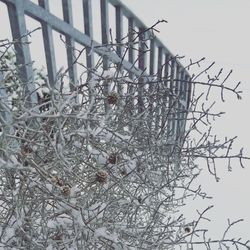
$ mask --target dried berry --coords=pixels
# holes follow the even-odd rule
[[[112,164],[117,164],[119,160],[119,154],[117,153],[114,153],[110,154],[110,155],[108,159],[108,162]]]
[[[22,153],[26,155],[29,154],[30,154],[34,151],[31,149],[32,148],[27,145],[24,145],[22,148]]]
[[[54,240],[59,241],[63,239],[63,234],[61,233],[56,233],[54,236]]]
[[[57,185],[61,187],[65,184],[63,182],[58,176],[54,176],[53,178],[53,182]]]
[[[112,92],[108,94],[110,95],[107,96],[107,102],[110,104],[116,104],[118,100],[118,94],[116,92]]]
[[[187,234],[191,232],[191,228],[189,227],[185,227],[184,230],[185,234],[186,232]]]
[[[108,177],[108,173],[104,170],[99,170],[96,174],[96,180],[101,183],[105,183],[106,182]]]
[[[63,193],[65,196],[69,196],[70,194],[70,187],[68,186],[63,186],[62,189]]]

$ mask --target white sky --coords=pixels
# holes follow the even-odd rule
[[[120,0],[125,4],[148,26],[152,25],[159,19],[166,19],[169,23],[157,26],[161,33],[158,36],[167,46],[173,54],[184,55],[188,58],[197,59],[201,58],[205,56],[208,62],[216,61],[218,68],[223,67],[227,70],[233,69],[232,85],[238,81],[242,81],[243,100],[239,101],[231,96],[227,99],[227,103],[222,105],[218,102],[217,110],[227,112],[222,119],[216,121],[215,130],[219,136],[223,137],[227,134],[230,138],[238,134],[238,141],[235,148],[244,147],[246,153],[250,154],[250,142],[249,134],[250,122],[248,108],[250,108],[250,76],[248,68],[250,65],[250,36],[249,32],[250,16],[250,0],[156,0]],[[243,218],[246,220],[235,228],[233,236],[242,236],[245,240],[250,239],[250,161],[245,169],[241,169],[237,163],[233,168],[233,173],[226,173],[226,164],[221,163],[219,166],[221,181],[217,184],[212,177],[206,174],[206,168],[204,164],[204,175],[199,179],[208,193],[214,197],[213,201],[206,202],[204,201],[191,203],[185,213],[189,216],[195,215],[195,209],[205,209],[207,205],[215,204],[215,208],[208,214],[212,220],[209,226],[211,236],[219,238],[222,234],[227,222],[227,218],[236,219]],[[32,49],[38,54],[41,53],[38,57],[43,62],[42,53],[37,47]],[[79,13],[74,15],[74,20],[83,18]],[[54,8],[61,2],[58,0],[53,0]],[[0,35],[4,28],[3,25],[0,29]],[[97,4],[97,0],[93,0],[93,3]],[[6,18],[2,16],[1,21]],[[1,4],[0,8],[5,5]],[[32,26],[36,27],[36,23]],[[78,2],[81,0],[74,0]]]
[[[250,107],[250,35],[248,30],[250,23],[250,0],[159,0],[155,1],[151,0],[122,0],[146,25],[151,26],[159,19],[166,19],[168,24],[159,25],[160,34],[158,36],[174,54],[184,55],[188,58],[198,59],[204,57],[210,62],[215,61],[219,68],[223,67],[226,70],[234,69],[231,85],[232,87],[234,83],[242,80],[243,100],[238,101],[230,96],[224,106],[219,101],[216,108],[220,111],[227,111],[223,118],[216,121],[215,128],[217,134],[223,138],[226,134],[230,137],[237,135],[238,140],[235,146],[238,148],[244,147],[246,153],[250,154],[250,134],[249,130],[250,126],[250,114],[248,110]],[[213,178],[209,176],[205,173],[200,179],[200,183],[208,193],[215,198],[207,202],[203,201],[191,204],[186,211],[187,215],[194,215],[197,208],[201,210],[214,203],[215,207],[208,214],[212,220],[209,226],[207,225],[210,230],[210,235],[214,237],[220,237],[227,224],[227,218],[234,220],[241,218],[246,220],[234,228],[232,236],[250,239],[250,162],[246,164],[246,169],[241,169],[237,163],[233,168],[233,173],[226,173],[226,164],[221,163],[218,165],[221,181],[217,184]]]

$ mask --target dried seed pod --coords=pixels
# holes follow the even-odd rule
[[[105,183],[107,180],[108,176],[108,172],[107,172],[104,170],[99,170],[96,174],[96,180],[101,183]]]
[[[117,153],[111,153],[108,159],[108,162],[112,164],[117,164],[119,160],[119,154]]]
[[[184,228],[184,232],[187,234],[189,234],[191,232],[191,228],[187,226],[187,227]]]
[[[65,196],[69,196],[70,195],[70,191],[71,191],[69,186],[67,185],[62,187],[62,191]]]
[[[55,239],[53,240],[60,241],[63,239],[63,234],[61,233],[56,233],[53,238]]]
[[[107,102],[110,104],[116,104],[118,100],[118,94],[116,92],[112,92],[108,94],[110,95],[107,96]]]
[[[33,151],[31,147],[27,145],[24,145],[21,150],[22,150],[22,153],[26,155],[31,154]]]
[[[58,186],[62,187],[64,184],[62,180],[57,176],[54,176],[52,180],[53,180],[54,183]]]

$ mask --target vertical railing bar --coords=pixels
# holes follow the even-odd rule
[[[128,21],[128,37],[129,47],[128,54],[129,52],[128,59],[129,57],[129,61],[132,65],[134,62],[135,56],[134,47],[134,43],[133,45],[135,37],[134,30],[135,26],[133,18],[129,18]]]
[[[132,64],[130,65],[134,65],[135,56],[134,45],[135,34],[134,30],[135,26],[134,20],[131,16],[130,18],[129,16],[128,21],[128,61]],[[127,101],[129,104],[130,107],[132,107],[128,109],[130,114],[132,115],[134,106],[133,104],[134,100],[133,94],[134,96],[134,86],[133,82],[132,82],[134,78],[134,74],[130,71],[129,72],[129,78],[131,79],[131,83],[128,83],[128,92]],[[132,129],[132,126],[129,126],[129,129]]]
[[[105,48],[108,49],[109,37],[109,24],[108,5],[108,0],[100,0],[101,19],[101,23],[102,39],[102,45],[107,47]],[[108,103],[107,102],[105,97],[108,96],[109,90],[109,85],[108,81],[104,80],[103,86],[104,88],[104,94],[105,102],[104,100],[105,110],[106,114],[109,109],[110,108]],[[105,54],[103,57],[103,69],[104,71],[109,69],[109,65],[108,58]]]
[[[93,38],[93,22],[92,11],[91,0],[84,0],[83,2],[83,6],[84,24],[84,30],[85,34],[89,36],[92,40]],[[88,47],[86,49],[86,60],[87,68],[89,69],[93,69],[94,65],[94,56],[92,50],[92,48]]]
[[[162,74],[162,58],[163,56],[162,47],[158,47],[157,70],[157,83],[160,87],[161,86]],[[159,94],[159,90],[160,90],[158,87],[158,91],[157,91],[160,96],[160,97],[156,99],[156,106],[157,106],[155,114],[155,127],[158,132],[158,130],[159,126],[161,117],[160,114],[160,106],[163,106],[159,103],[161,103],[163,99],[161,91]]]
[[[178,63],[176,65],[176,77],[175,90],[174,90],[176,98],[175,108],[174,113],[174,130],[175,140],[177,141],[179,136],[178,131],[179,133],[179,114],[180,116],[179,109],[179,95],[180,79],[180,67]]]
[[[170,60],[170,56],[167,52],[165,55],[165,60],[164,65],[165,63],[164,68],[164,84],[166,88],[169,86],[169,73],[170,69],[169,71],[170,65],[169,66]]]
[[[66,47],[67,59],[69,71],[69,77],[74,86],[77,82],[76,75],[77,77],[77,72],[76,65],[74,61],[75,60],[74,45],[74,41],[71,36],[66,35]],[[72,6],[71,0],[62,0],[63,14],[64,21],[68,23],[72,26],[73,26]]]
[[[134,46],[133,42],[134,44],[134,22],[133,18],[129,18],[128,21],[128,42],[129,46],[128,51],[128,59],[129,61],[133,66],[135,58]],[[129,78],[132,79],[133,77],[133,73],[129,72]]]
[[[116,43],[118,44],[117,47],[117,53],[119,57],[123,57],[122,56],[123,49],[121,44],[120,44],[122,40],[123,32],[123,17],[122,10],[121,6],[117,5],[116,7],[115,5],[116,15]]]
[[[179,63],[177,61],[176,63],[176,67],[175,84],[175,88],[174,90],[175,94],[175,98],[174,117],[174,139],[175,145],[173,149],[175,150],[173,150],[174,156],[173,154],[174,159],[179,159],[181,138],[181,122],[180,103],[180,96],[181,76],[181,67]],[[175,166],[178,170],[180,166],[180,165],[178,161],[175,162]]]
[[[155,72],[154,73],[155,63],[155,41],[153,37],[150,41],[150,72],[149,70],[150,75],[152,75],[153,76]]]
[[[163,51],[162,53],[163,49],[162,47],[158,47],[158,58],[157,73],[158,79],[161,80],[162,76],[162,65]]]
[[[187,110],[188,110],[190,105],[191,99],[192,86],[191,83],[191,77],[187,75],[187,82],[188,80],[187,85],[187,101],[186,99],[187,105]]]
[[[24,8],[24,4],[23,0],[19,0],[21,1],[16,1],[15,5],[9,4],[7,5],[10,22],[11,29],[13,40],[17,42],[14,43],[16,54],[17,65],[21,65],[19,72],[20,77],[23,81],[28,83],[26,91],[30,92],[29,93],[31,105],[37,102],[37,97],[35,91],[36,87],[34,83],[32,64],[29,46],[28,43],[28,38],[24,35],[28,33],[27,32],[25,19]]]
[[[149,100],[148,111],[150,119],[148,121],[148,125],[151,130],[152,127],[153,116],[153,112],[154,92],[154,86],[155,84],[153,80],[149,85]],[[149,68],[149,72],[150,76],[154,77],[155,59],[155,39],[153,38],[150,39],[150,43]]]
[[[169,89],[170,81],[169,83],[170,75],[170,57],[169,53],[166,52],[165,55],[165,60],[164,65],[165,63],[164,70],[164,87],[165,91],[164,96],[164,104],[166,105],[163,105],[164,110],[168,110],[168,108],[171,105],[169,104],[170,98],[170,93]],[[169,121],[168,117],[165,117],[164,116],[163,124],[161,125],[166,127],[166,124],[164,123],[168,123],[167,127],[168,126],[169,126],[170,121]],[[169,110],[167,113],[167,114],[169,117]],[[167,131],[168,133],[168,130]]]
[[[167,117],[165,117],[165,115],[167,111],[166,107],[167,107],[168,98],[169,94],[168,85],[169,65],[169,54],[165,53],[164,52],[165,57],[164,64],[163,81],[164,85],[163,100],[162,111],[160,112],[164,115],[162,115],[161,127],[162,129],[166,127]]]
[[[123,46],[121,45],[123,33],[123,14],[121,6],[117,5],[116,7],[115,5],[116,17],[116,41],[117,45],[116,48],[118,56],[121,58],[123,57]],[[120,95],[122,95],[122,85],[120,82],[117,87],[119,96]],[[122,62],[118,64],[118,74],[122,69]]]
[[[189,89],[188,75],[184,73],[184,83],[183,81],[184,88],[183,99],[185,103],[185,107],[184,107],[187,112],[188,106],[188,94],[189,96],[188,87]]]
[[[158,97],[156,99],[155,119],[155,129],[157,130],[159,126],[160,120],[160,104],[162,99],[160,90],[159,86],[161,86],[161,74],[158,72],[161,72],[162,62],[162,48],[160,47],[158,47],[158,51],[157,66],[157,82],[156,84]]]
[[[185,73],[183,69],[181,70],[180,85],[180,110],[181,114],[180,127],[180,142],[182,142],[183,135],[185,128],[185,119],[186,105],[182,104],[186,102],[185,97],[185,85],[186,87],[185,78]]]
[[[170,76],[170,89],[173,93],[174,92],[174,88],[175,78],[174,80],[175,74],[176,64],[175,57],[171,57],[171,62],[170,71],[171,69]]]
[[[173,121],[174,116],[173,115],[174,110],[173,103],[174,105],[173,99],[174,93],[173,88],[174,90],[174,84],[175,66],[175,59],[176,58],[172,57],[169,59],[171,60],[170,73],[169,94],[169,107],[168,105],[169,111],[169,119],[167,128],[167,132],[171,139],[173,135],[174,119]]]
[[[54,86],[56,79],[56,64],[54,46],[53,37],[52,33],[52,29],[49,23],[43,22],[41,22],[43,36],[44,48],[46,60],[48,76],[49,82],[51,86]],[[39,6],[43,8],[47,11],[49,12],[49,4],[48,0],[38,0],[38,2]]]
[[[177,64],[176,77],[176,87],[175,91],[177,99],[176,108],[176,113],[175,111],[176,117],[176,132],[175,130],[176,137],[176,141],[179,142],[180,142],[181,130],[181,122],[182,118],[181,105],[180,101],[181,95],[181,85],[182,81],[181,77],[182,77],[181,73],[181,69],[179,65],[180,64]]]
[[[102,45],[107,46],[108,46],[109,40],[109,23],[108,6],[108,1],[106,0],[100,0],[101,16],[101,22],[102,40]],[[108,60],[107,56],[104,56],[103,59],[103,66],[104,70],[107,70],[108,68]]]
[[[146,63],[146,49],[147,49],[145,44],[146,42],[146,37],[145,28],[143,27],[139,27],[139,45],[138,63],[138,67],[143,71],[145,71]],[[141,77],[138,83],[138,112],[141,113],[142,113],[144,109],[143,96],[143,90],[145,82],[145,78],[144,80],[143,77]]]
[[[146,62],[146,52],[145,54],[146,48],[147,50],[145,43],[147,33],[146,35],[145,32],[145,28],[140,28],[139,26],[139,49],[138,60],[138,64],[139,70],[140,68],[143,72],[145,70]]]
[[[183,101],[185,102],[185,106],[183,108],[183,132],[184,134],[185,130],[187,119],[189,104],[189,102],[191,91],[190,92],[191,85],[188,81],[190,80],[190,77],[186,74],[185,74],[183,70],[183,81],[182,85],[185,87],[183,87],[184,93],[183,98],[184,96]]]

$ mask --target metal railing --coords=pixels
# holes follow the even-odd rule
[[[30,49],[27,40],[26,15],[37,21],[41,24],[48,77],[51,87],[54,83],[56,78],[56,59],[52,31],[54,30],[64,35],[67,46],[67,64],[69,71],[69,77],[73,83],[77,83],[77,69],[74,63],[75,57],[73,47],[76,42],[86,47],[86,67],[91,69],[95,66],[94,57],[95,53],[104,58],[103,63],[103,68],[107,70],[109,61],[120,66],[129,73],[129,77],[138,76],[156,76],[158,80],[162,80],[172,93],[153,100],[148,107],[159,106],[159,108],[154,110],[154,120],[159,126],[165,122],[164,117],[164,112],[168,118],[168,129],[177,137],[184,130],[186,117],[190,100],[191,86],[189,74],[176,58],[158,38],[152,35],[152,31],[148,29],[139,18],[123,4],[118,0],[100,0],[99,3],[101,24],[101,44],[94,40],[93,33],[93,10],[91,6],[92,0],[82,0],[83,11],[82,30],[76,29],[73,25],[72,0],[62,0],[63,19],[61,19],[51,13],[49,6],[54,1],[42,0],[38,0],[37,4],[29,0],[0,0],[7,5],[12,35],[13,40],[21,40],[21,42],[15,45],[16,56],[18,64],[23,65],[21,73],[21,77],[27,81],[32,82],[33,74]],[[124,52],[122,46],[116,46],[116,51],[110,51],[109,46],[104,46],[110,43],[110,24],[109,6],[115,7],[115,40],[117,44],[123,42],[123,29],[128,30],[127,44],[131,44],[128,48],[127,52],[128,56],[127,61],[123,56]],[[176,114],[172,114],[166,111],[166,105],[160,106],[160,102],[168,102],[168,107],[174,106],[181,111]],[[133,44],[134,40],[135,30],[137,30],[138,38],[138,56]],[[29,84],[30,91],[33,92],[36,87]],[[127,23],[128,27],[124,27],[124,19],[127,19]],[[138,103],[144,106],[142,97]],[[36,95],[33,95],[33,101],[36,101]],[[173,96],[177,96],[177,102],[175,102]],[[140,87],[138,93],[140,99]],[[146,49],[150,53],[145,53]]]

